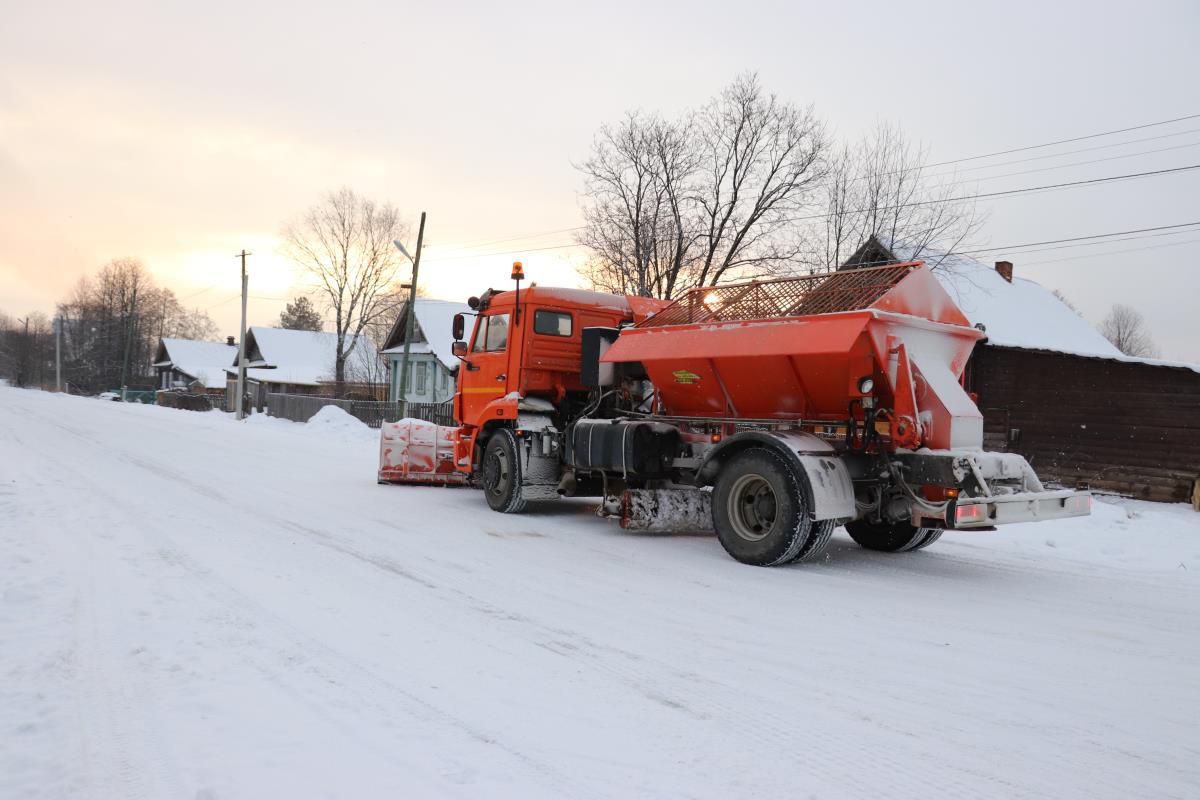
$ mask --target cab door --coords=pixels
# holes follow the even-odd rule
[[[507,393],[510,340],[512,336],[509,312],[479,316],[469,352],[462,367],[462,411],[461,420],[464,424],[481,425],[483,421],[481,417],[484,407]]]

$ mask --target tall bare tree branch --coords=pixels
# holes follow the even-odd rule
[[[401,263],[392,241],[404,238],[407,230],[396,209],[388,204],[380,205],[346,188],[329,193],[292,223],[286,226],[283,233],[283,252],[315,280],[319,299],[332,316],[337,342],[334,370],[336,394],[340,397],[345,393],[346,364],[364,330],[390,308],[388,298]]]

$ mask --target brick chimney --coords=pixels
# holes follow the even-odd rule
[[[997,261],[995,264],[995,269],[1007,282],[1011,283],[1013,279],[1013,264],[1009,261]]]
[[[235,338],[234,336],[227,336],[227,345],[230,346],[234,346],[236,345]]]

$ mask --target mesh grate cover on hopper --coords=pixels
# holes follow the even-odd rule
[[[712,322],[750,320],[802,316],[859,310],[869,307],[922,262],[914,262],[788,278],[692,289],[667,307],[637,325],[642,328]]]

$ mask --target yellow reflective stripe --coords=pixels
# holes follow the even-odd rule
[[[461,391],[466,394],[498,394],[503,393],[504,389],[502,388],[480,387],[475,388],[463,388]]]

